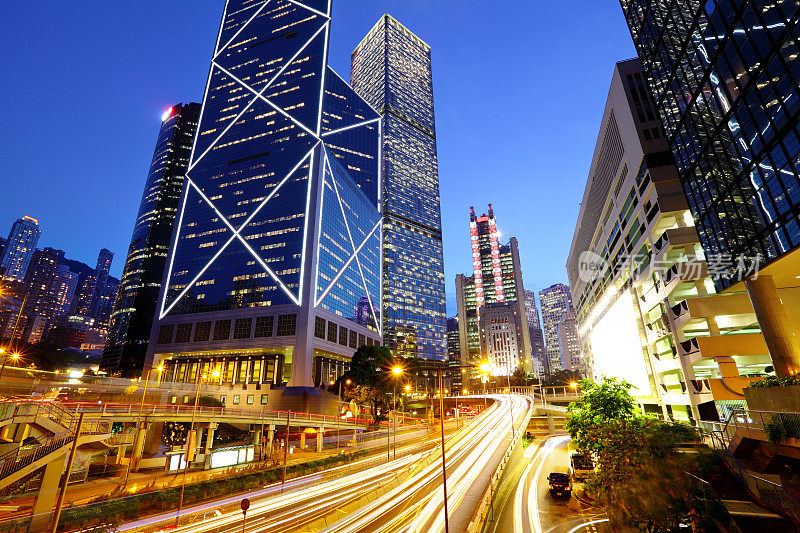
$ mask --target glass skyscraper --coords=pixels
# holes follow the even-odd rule
[[[370,31],[352,53],[351,78],[352,88],[376,109],[382,116],[384,188],[383,210],[384,224],[384,342],[397,356],[444,359],[446,355],[446,316],[438,168],[430,47],[389,15],[384,15]]]
[[[800,6],[795,0],[698,1],[621,0],[621,5],[650,86],[709,266],[715,273],[716,290],[735,292],[747,289],[778,374],[800,372],[800,346],[786,310],[798,304],[797,298],[777,291],[795,286],[800,263],[800,154],[800,47],[798,29]],[[738,283],[760,267],[759,275]]]
[[[546,355],[545,370],[550,375],[564,368],[562,361],[563,357],[560,347],[558,328],[564,314],[573,311],[572,295],[569,286],[559,283],[539,291]]]
[[[380,124],[379,115],[326,64],[330,26],[330,0],[228,0],[213,55],[207,86],[187,173],[159,306],[148,349],[148,366],[165,363],[164,380],[192,383],[203,370],[213,366],[221,370],[220,383],[258,390],[264,385],[310,386],[324,383],[342,374],[358,346],[381,343],[381,215]]]
[[[108,337],[100,368],[111,374],[130,376],[140,375],[143,367],[165,266],[172,232],[178,212],[183,180],[188,164],[201,106],[198,102],[172,106],[163,115],[161,125],[121,278],[118,296],[114,304]]]

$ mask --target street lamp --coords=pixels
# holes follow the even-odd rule
[[[183,475],[178,509],[176,515],[176,526],[179,526],[179,519],[182,508],[185,490],[186,474],[190,460],[190,453],[193,447],[194,426],[199,397],[199,393],[201,381],[208,378],[210,374],[201,374],[198,367],[198,375],[195,399],[189,431],[187,434],[186,447]],[[211,374],[212,377],[217,378],[220,376],[219,370],[215,369]],[[194,444],[196,446],[196,441]]]
[[[393,410],[392,414],[394,419],[392,421],[394,437],[393,438],[393,457],[396,458],[396,433],[397,429],[396,422],[396,391],[397,379],[395,379],[393,383]],[[391,370],[395,377],[398,378],[403,372],[403,368],[399,366],[394,366]],[[387,458],[388,456],[388,449],[387,451]],[[388,423],[387,426],[388,429]]]
[[[0,378],[2,375],[2,373],[9,359],[15,362],[20,358],[20,354],[16,352],[10,355],[6,355],[6,352],[4,348],[0,348],[0,353],[3,354],[3,359],[2,366],[0,366]]]
[[[480,364],[479,368],[483,375],[482,377],[484,397],[484,411],[487,407],[486,388],[486,383],[488,380],[488,375],[490,374],[492,367],[488,362],[484,362]]]

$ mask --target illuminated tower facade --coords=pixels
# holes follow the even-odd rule
[[[380,124],[379,115],[326,64],[331,20],[330,0],[228,0],[213,54],[204,101],[184,183],[181,202],[145,367],[164,364],[163,380],[193,383],[205,369],[220,369],[219,384],[256,391],[272,385],[317,386],[342,375],[357,347],[381,343],[381,219]],[[354,312],[364,297],[370,311]]]
[[[517,239],[512,236],[506,244],[500,244],[500,235],[493,209],[490,203],[488,214],[476,215],[474,208],[470,208],[470,234],[473,264],[473,276],[456,275],[456,295],[457,299],[459,335],[463,365],[475,366],[479,362],[488,358],[495,350],[489,350],[489,343],[494,344],[494,339],[506,334],[500,327],[492,332],[481,324],[503,324],[514,337],[513,343],[504,342],[501,356],[490,362],[497,363],[496,372],[513,372],[513,367],[528,358],[526,368],[530,370],[531,343]]]
[[[389,15],[384,15],[365,37],[352,54],[351,81],[354,90],[379,111],[382,118],[383,140],[384,199],[383,204],[384,228],[384,341],[396,355],[442,360],[446,357],[446,316],[437,151],[430,47]]]
[[[106,373],[133,377],[140,374],[143,367],[168,253],[171,237],[178,212],[183,182],[188,165],[201,107],[199,103],[173,105],[162,116],[161,125],[121,278],[118,296],[114,304],[107,341],[100,366]]]
[[[37,220],[27,216],[23,217],[14,222],[2,254],[0,258],[0,274],[5,279],[22,282],[24,278],[41,233]]]

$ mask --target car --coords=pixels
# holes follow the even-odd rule
[[[570,456],[570,471],[573,479],[577,481],[582,481],[588,478],[594,471],[594,466],[590,457],[581,453],[572,453]]]
[[[563,496],[570,497],[572,490],[572,479],[569,468],[565,466],[555,466],[547,478],[549,485],[549,489],[552,496]]]

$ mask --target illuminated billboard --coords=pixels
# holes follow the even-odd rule
[[[609,306],[604,315],[596,324],[589,333],[595,380],[602,376],[615,377],[626,380],[633,384],[634,388],[631,392],[636,396],[648,396],[652,394],[645,361],[645,354],[643,350],[638,327],[638,314],[629,292],[625,291],[619,294],[615,301]]]

